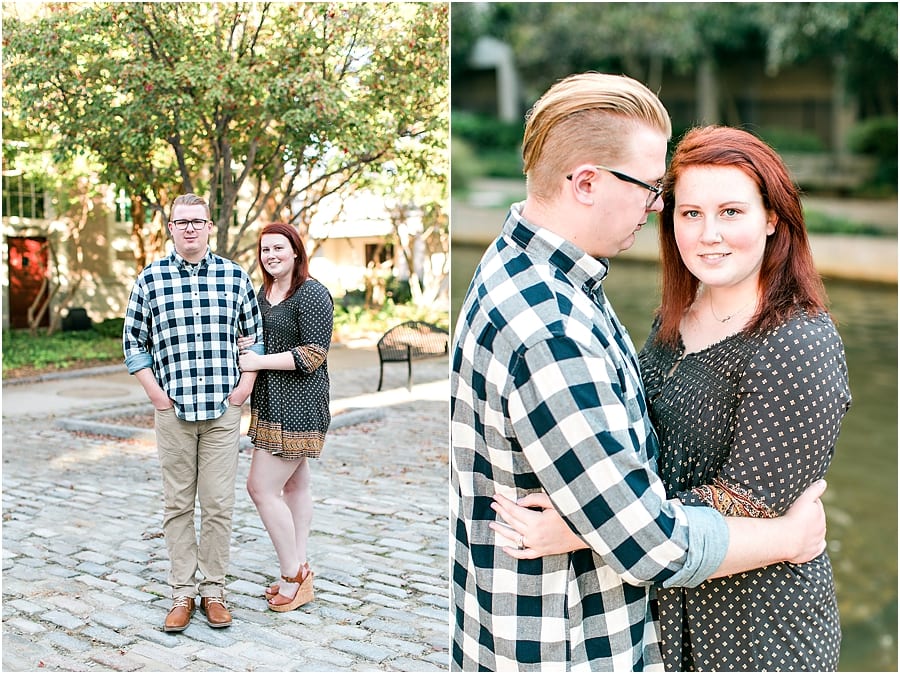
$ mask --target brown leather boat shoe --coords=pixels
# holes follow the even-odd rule
[[[180,632],[186,629],[190,621],[195,609],[194,599],[189,597],[179,597],[174,600],[173,606],[166,617],[164,631],[169,632]]]
[[[216,597],[202,597],[200,606],[202,611],[205,613],[208,625],[214,628],[220,628],[232,625],[232,617],[223,599]]]

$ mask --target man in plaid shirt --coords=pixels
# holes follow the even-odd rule
[[[569,77],[553,86],[535,105],[528,118],[522,143],[528,199],[512,206],[501,233],[483,257],[467,293],[455,334],[451,381],[451,508],[455,542],[451,586],[455,615],[451,666],[456,670],[550,670],[634,671],[662,669],[650,585],[694,586],[713,575],[725,575],[808,554],[811,559],[824,547],[824,515],[820,502],[807,499],[805,509],[775,520],[725,519],[717,511],[666,500],[664,487],[655,473],[656,437],[651,427],[635,349],[602,290],[610,258],[629,248],[650,211],[658,211],[671,121],[661,102],[647,88],[630,78],[592,73]],[[513,500],[543,490],[584,547],[568,554],[529,558],[526,538],[504,527],[492,506],[495,493]],[[519,548],[507,555],[504,545]]]
[[[126,313],[123,335],[126,366],[142,385],[155,410],[155,427],[165,495],[164,533],[170,560],[169,580],[175,602],[165,621],[165,632],[181,632],[189,624],[198,590],[208,625],[218,628],[229,626],[232,619],[224,600],[224,582],[228,566],[242,405],[251,393],[257,373],[239,372],[237,338],[241,335],[255,336],[254,352],[264,353],[261,317],[249,276],[237,264],[211,253],[207,244],[213,224],[205,200],[188,193],[174,199],[169,227],[175,251],[145,268],[134,283]],[[200,495],[201,525],[198,545],[194,522],[195,499]],[[198,568],[203,578],[198,584],[195,577]]]

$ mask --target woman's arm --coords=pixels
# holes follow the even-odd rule
[[[798,319],[780,328],[765,341],[749,364],[741,383],[740,403],[736,411],[735,431],[728,459],[711,482],[676,495],[687,505],[702,505],[713,507],[726,516],[768,518],[783,514],[805,488],[824,476],[832,458],[842,419],[850,404],[846,365],[841,341],[831,321],[825,317],[810,320]]]
[[[687,506],[712,506],[726,516],[730,541],[728,552],[713,577],[736,573],[783,561],[803,563],[824,551],[825,518],[819,497],[825,488],[814,484],[824,473],[830,460],[840,423],[850,401],[841,342],[829,319],[792,324],[787,339],[778,334],[748,369],[732,456],[713,484],[679,494]],[[587,546],[552,509],[546,495],[520,498],[521,505],[541,508],[537,512],[518,507],[506,499],[496,499],[498,513],[520,534],[525,536],[526,551],[507,549],[510,555],[524,559],[567,552]],[[777,518],[792,503],[797,504],[782,518]],[[796,496],[809,486],[801,499]]]
[[[242,351],[239,357],[239,365],[242,371],[249,372],[267,369],[270,370],[291,370],[295,369],[294,361],[292,351],[283,352],[274,354],[259,355],[251,351]]]
[[[286,352],[261,355],[243,349],[239,358],[239,365],[243,371],[274,370],[299,370],[305,372],[311,372],[322,365],[326,359],[333,329],[333,302],[326,288],[315,280],[308,280],[297,293],[302,293],[298,300],[302,307],[297,319],[301,343]],[[239,338],[239,345],[243,345],[246,338]]]
[[[711,577],[725,576],[784,561],[803,563],[815,558],[825,549],[825,514],[820,498],[826,486],[825,480],[820,480],[809,487],[783,516],[772,519],[758,519],[735,517],[725,517],[729,532],[728,550],[723,561]],[[554,508],[549,497],[543,493],[532,493],[514,502],[500,495],[495,495],[492,507],[508,526],[495,522],[490,523],[491,529],[509,539],[522,541],[524,549],[505,547],[504,551],[511,556],[520,559],[533,559],[547,555],[562,554],[589,547],[584,541],[571,530]]]

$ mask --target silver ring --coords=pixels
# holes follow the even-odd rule
[[[517,549],[520,550],[525,550],[524,537],[525,536],[521,535],[518,538],[517,545]]]

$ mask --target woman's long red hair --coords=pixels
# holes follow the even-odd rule
[[[286,297],[291,297],[296,291],[309,277],[309,262],[307,253],[299,234],[295,228],[285,223],[276,222],[265,225],[259,235],[257,246],[257,256],[259,266],[263,273],[264,291],[268,294],[274,282],[274,277],[266,270],[262,260],[262,237],[268,234],[279,234],[285,236],[289,241],[293,251],[297,256],[293,267],[291,285]]]
[[[663,195],[664,207],[660,215],[659,233],[662,274],[662,302],[657,314],[661,321],[656,340],[673,345],[678,343],[680,321],[695,299],[699,283],[684,264],[679,252],[674,233],[675,185],[684,169],[695,166],[721,166],[738,168],[755,181],[760,191],[765,208],[777,216],[775,232],[767,238],[760,274],[761,300],[758,311],[746,328],[752,331],[769,329],[789,318],[799,307],[813,314],[826,309],[826,298],[824,286],[815,267],[805,226],[799,192],[782,160],[772,148],[748,131],[728,127],[709,126],[690,130],[677,145],[668,169]]]

